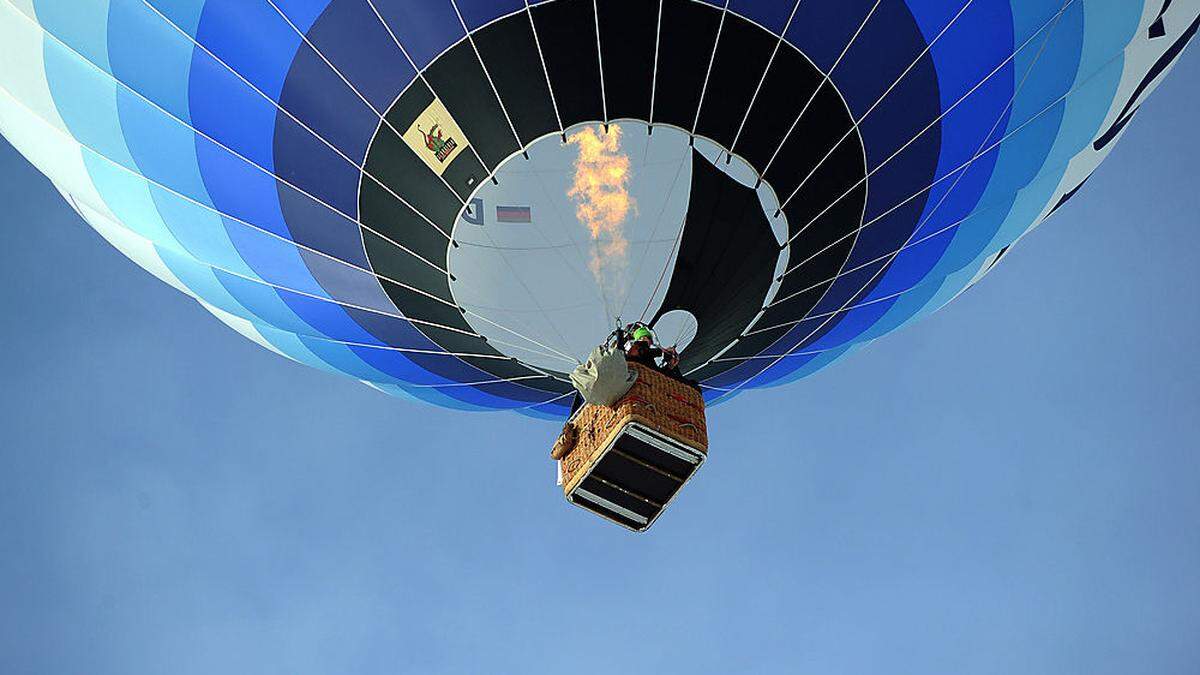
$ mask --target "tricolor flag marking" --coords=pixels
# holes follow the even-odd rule
[[[531,207],[527,206],[502,206],[498,205],[496,208],[496,218],[498,222],[505,223],[532,223]]]

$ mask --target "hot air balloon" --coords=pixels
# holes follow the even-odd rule
[[[616,322],[644,321],[681,352],[680,368],[712,405],[749,390],[793,382],[948,302],[992,269],[1014,243],[1078,192],[1197,30],[1199,0],[105,0],[0,0],[0,132],[52,181],[85,220],[125,255],[266,349],[398,396],[465,410],[505,409],[555,421],[567,417],[576,394],[567,376]]]

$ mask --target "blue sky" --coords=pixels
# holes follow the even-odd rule
[[[1199,170],[1200,54],[1191,49],[1080,195],[1014,250],[991,276],[943,311],[794,386],[746,395],[711,412],[712,458],[649,535],[634,536],[564,504],[547,453],[557,429],[516,415],[457,413],[394,400],[357,384],[285,361],[244,340],[107,247],[13,149],[0,145],[0,203],[5,204],[0,270],[0,671],[54,674],[687,672],[714,673],[1194,674],[1200,666],[1200,414]]]

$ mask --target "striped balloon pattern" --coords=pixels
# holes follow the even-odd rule
[[[1199,0],[87,0],[0,0],[0,132],[52,182],[83,219],[116,249],[248,338],[297,362],[349,376],[396,396],[464,410],[507,409],[550,420],[565,417],[575,396],[566,375],[619,321],[644,320],[682,349],[683,366],[712,404],[756,388],[793,382],[947,303],[990,271],[1017,240],[1075,196],[1198,29]],[[589,137],[622,169],[615,230],[589,234],[586,191],[577,189]]]

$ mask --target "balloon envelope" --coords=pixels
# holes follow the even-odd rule
[[[535,416],[562,417],[574,393],[565,374],[621,319],[651,322],[662,341],[681,345],[683,367],[714,403],[746,390],[794,381],[947,302],[989,271],[1014,242],[1075,195],[1196,31],[1200,0],[802,0],[546,0],[6,0],[0,4],[0,131],[49,178],[90,225],[136,263],[187,294],[240,333],[291,359],[353,377],[389,393],[462,409],[513,409]]]

